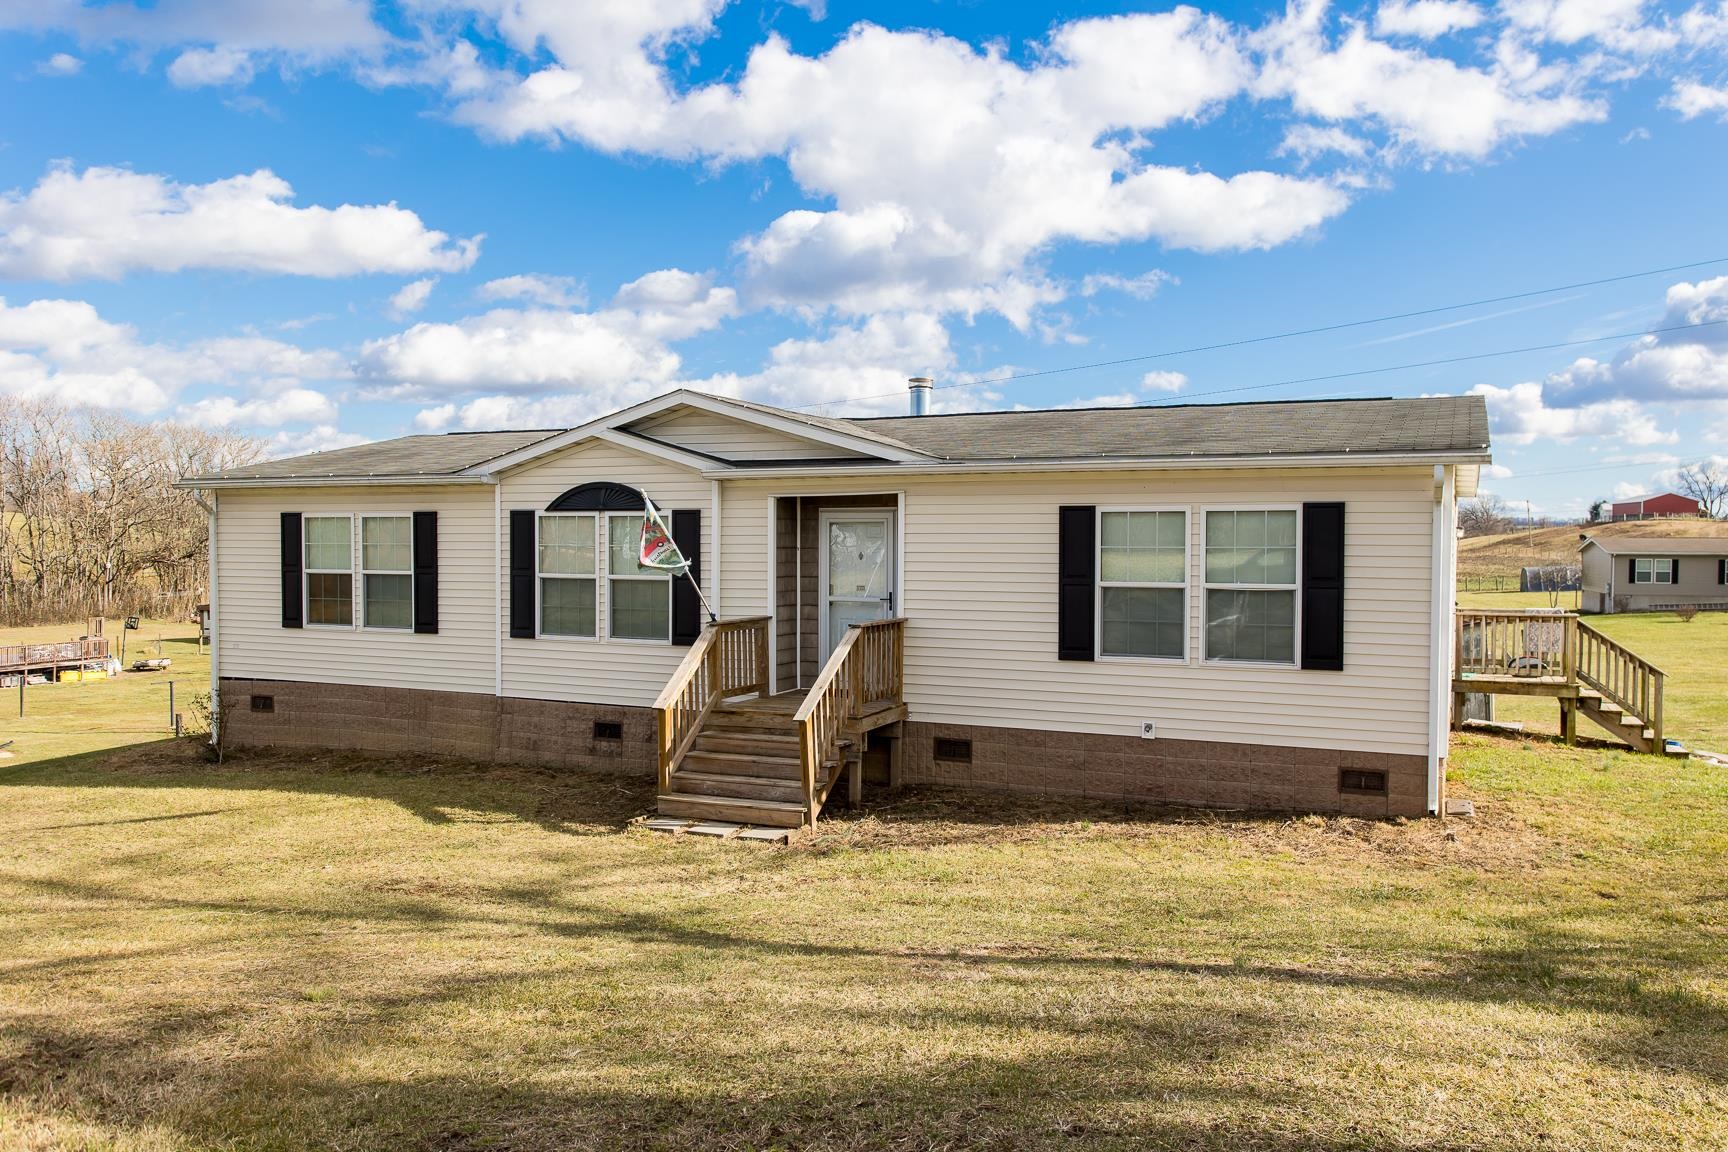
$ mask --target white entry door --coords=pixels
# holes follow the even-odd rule
[[[895,513],[887,510],[822,510],[818,521],[821,544],[819,579],[820,600],[821,660],[826,661],[851,624],[886,618],[895,614]]]

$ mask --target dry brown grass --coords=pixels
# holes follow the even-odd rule
[[[1570,525],[1465,539],[1459,542],[1459,570],[1461,577],[1474,578],[1499,576],[1516,579],[1520,567],[1577,564],[1581,532],[1600,537],[1640,536],[1693,538],[1700,537],[1728,537],[1728,522],[1692,518],[1621,522],[1595,525]]]
[[[1443,825],[1125,809],[1110,805],[914,792],[835,820],[789,851],[658,836],[631,822],[649,807],[648,782],[402,758],[255,756],[217,767],[175,744],[0,768],[0,924],[0,1147],[111,1149],[1259,1149],[1716,1149],[1728,1142],[1727,783],[1700,766],[1470,737],[1459,745],[1457,788],[1478,798],[1480,818]]]

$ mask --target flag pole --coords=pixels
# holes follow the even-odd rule
[[[672,546],[678,553],[680,559],[683,563],[680,572],[690,583],[710,623],[717,624],[718,618],[702,591],[699,583],[691,571],[689,560],[677,546],[676,542],[672,540]],[[671,541],[670,527],[664,525],[664,519],[659,514],[659,510],[645,490],[636,489],[644,499],[646,514],[664,526],[666,538]]]

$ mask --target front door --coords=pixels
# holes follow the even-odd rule
[[[851,624],[891,617],[895,611],[895,513],[889,510],[822,510],[818,521],[821,544],[819,580],[820,597],[821,659],[824,663]]]

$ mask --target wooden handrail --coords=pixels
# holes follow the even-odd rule
[[[838,760],[840,736],[848,720],[858,720],[871,705],[904,703],[904,617],[851,624],[824,666],[795,716],[800,738],[801,777],[808,822],[813,828],[825,793],[819,792],[816,776],[824,763]]]
[[[660,792],[670,792],[672,774],[695,741],[703,721],[722,698],[753,693],[765,695],[769,689],[768,662],[768,616],[755,616],[708,623],[654,703],[658,716],[658,767]]]
[[[1580,620],[1578,627],[1577,675],[1579,680],[1645,723],[1651,729],[1656,748],[1661,749],[1663,741],[1663,694],[1665,674],[1661,669]]]
[[[82,639],[59,642],[0,646],[0,667],[31,667],[84,662],[105,661],[110,655],[109,640],[105,637],[87,637]]]

